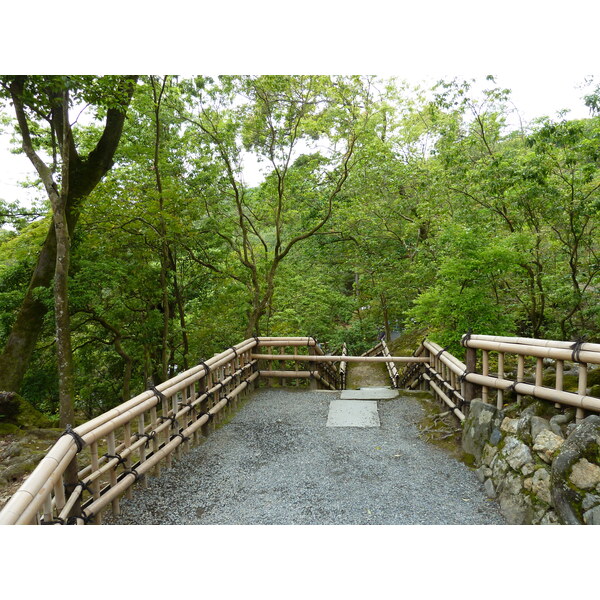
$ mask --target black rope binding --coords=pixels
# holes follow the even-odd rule
[[[472,329],[469,328],[469,329],[466,334],[465,334],[461,340],[461,345],[465,347],[467,347],[467,342],[471,339],[472,333]]]
[[[157,387],[152,384],[151,384],[148,389],[154,392],[154,393],[161,401],[165,401],[167,398]]]
[[[39,523],[42,525],[53,525],[57,524],[64,525],[65,523],[64,519],[60,518],[61,517],[56,517],[55,519],[47,521],[44,520]]]
[[[146,437],[145,448],[148,448],[151,440],[155,439],[156,435],[156,431],[152,430],[148,435],[148,433],[144,433],[142,434],[138,432],[134,435],[136,436],[138,440]]]
[[[170,436],[169,441],[173,440],[174,438],[179,437],[182,439],[182,443],[186,441],[188,441],[192,438],[184,436],[182,433],[178,433]]]
[[[203,411],[201,411],[198,416],[198,419],[205,415],[208,417],[207,423],[208,422],[210,422],[212,420],[213,416],[214,415],[209,412]]]
[[[236,358],[238,357],[238,353],[236,348],[233,346],[231,346],[230,349],[233,350],[234,353]]]
[[[256,347],[258,347],[260,345],[260,341],[259,337],[255,336],[253,336],[253,340],[254,339],[256,343]]]
[[[465,381],[467,376],[467,375],[471,372],[465,369],[466,370],[459,376],[459,380],[458,378],[459,383],[463,383]]]
[[[114,454],[110,454],[106,453],[104,455],[108,460],[116,458],[118,461],[114,468],[119,468],[117,467],[121,464],[125,465],[125,460],[121,455],[117,453],[113,455]]]
[[[207,375],[209,374],[211,369],[210,368],[204,360],[200,360],[198,364],[202,366],[203,367],[205,371],[205,375]]]
[[[135,482],[136,482],[140,479],[141,475],[134,469],[133,468],[123,472],[123,475],[133,474],[135,478],[134,481]]]
[[[435,355],[438,360],[442,354],[447,351],[448,347],[448,346],[443,348]]]
[[[87,490],[90,494],[93,493],[92,489],[90,488],[90,484],[84,482],[79,479],[77,484],[64,484],[63,488],[64,487],[66,495],[69,496],[72,494],[77,487],[81,487],[82,491]]]
[[[67,424],[65,431],[61,435],[61,437],[65,435],[71,435],[75,441],[78,449],[77,452],[80,452],[86,444],[82,437],[78,434],[72,429],[70,424]]]
[[[580,354],[585,341],[583,338],[578,338],[571,347],[572,351],[572,362],[576,362],[580,363],[581,362],[580,358]]]
[[[67,520],[67,525],[77,525],[77,520],[82,519],[86,525],[88,523],[96,516],[93,513],[87,514],[85,510],[82,509],[80,515],[70,516]]]
[[[516,385],[520,382],[514,381],[512,383],[505,391],[515,392],[516,394]]]
[[[161,416],[157,419],[161,422],[170,421],[172,426],[178,425],[178,422],[175,416]]]

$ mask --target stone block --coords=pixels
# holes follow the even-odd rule
[[[584,523],[587,525],[600,525],[600,506],[596,506],[596,507],[589,510],[584,513],[583,516]]]
[[[512,419],[507,417],[503,419],[500,428],[500,430],[506,433],[516,434],[518,425],[518,419]]]
[[[600,504],[600,496],[593,494],[587,493],[582,502],[582,510],[586,511]]]
[[[585,490],[595,488],[600,482],[600,466],[590,463],[587,459],[583,458],[574,464],[569,478],[572,483],[577,487]]]
[[[486,444],[483,449],[481,463],[487,466],[491,466],[491,463],[498,450],[496,446],[493,446],[489,444]]]
[[[536,416],[532,416],[530,425],[531,435],[532,440],[535,440],[538,435],[542,431],[546,430],[550,430],[550,424],[548,420],[544,418]]]
[[[548,430],[543,430],[535,437],[533,449],[543,460],[549,464],[551,463],[554,456],[564,442],[563,438]]]
[[[496,497],[496,493],[494,485],[491,479],[487,479],[484,483],[484,490],[489,499],[495,499]]]
[[[531,463],[533,459],[531,452],[528,446],[514,436],[508,436],[505,440],[505,444],[502,451],[506,460],[512,469],[518,471],[521,467],[527,463]]]
[[[540,499],[550,505],[553,505],[551,494],[551,477],[549,472],[546,469],[543,468],[536,470],[532,478],[532,482],[531,491]]]

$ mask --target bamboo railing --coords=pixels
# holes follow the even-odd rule
[[[465,334],[462,339],[466,354],[464,363],[436,344],[428,340],[423,341],[415,356],[427,355],[429,359],[425,365],[414,365],[405,372],[399,384],[409,387],[425,383],[463,421],[465,417],[462,409],[478,395],[486,404],[492,402],[490,390],[496,391],[495,405],[500,409],[504,407],[506,391],[514,391],[517,399],[525,395],[551,402],[558,406],[576,407],[576,422],[581,422],[587,411],[600,412],[600,399],[586,394],[589,364],[600,364],[600,344],[524,338]],[[578,393],[563,391],[563,379],[565,362],[578,366]],[[553,388],[543,385],[544,359],[554,362],[556,376]],[[524,380],[526,358],[535,359],[535,369],[532,383]],[[505,373],[506,355],[513,355],[517,359],[516,373]],[[490,373],[490,353],[495,353],[496,365],[495,375]],[[481,365],[481,374],[477,369],[477,365]]]
[[[0,524],[72,524],[100,523],[103,511],[110,507],[114,514],[119,514],[121,496],[130,496],[133,483],[145,488],[149,474],[159,475],[163,465],[170,466],[173,458],[188,450],[218,425],[237,404],[239,398],[256,386],[258,378],[269,373],[261,373],[258,368],[259,359],[251,356],[257,347],[304,347],[318,355],[321,350],[313,338],[249,338],[157,386],[146,391],[74,429],[68,428],[0,512]],[[326,386],[333,385],[326,375],[316,368],[306,375]]]
[[[103,511],[109,509],[118,516],[121,496],[130,497],[133,485],[144,488],[149,475],[159,476],[162,466],[171,466],[173,457],[178,457],[211,432],[259,381],[308,381],[311,388],[344,389],[348,362],[385,362],[396,385],[410,388],[426,385],[462,422],[470,402],[478,395],[486,402],[491,402],[491,389],[496,391],[496,407],[503,408],[507,390],[552,402],[559,406],[575,406],[577,422],[585,417],[585,411],[600,412],[600,399],[586,395],[588,366],[600,364],[600,344],[466,334],[462,339],[466,354],[464,363],[432,341],[425,339],[411,357],[393,357],[384,342],[362,356],[348,356],[345,344],[340,355],[326,355],[313,337],[251,337],[73,429],[68,428],[0,512],[0,524],[73,524],[101,523]],[[578,393],[563,391],[564,363],[578,365]],[[553,360],[556,368],[555,385],[551,388],[543,385],[544,360]],[[531,357],[536,360],[534,382],[525,381],[525,360]],[[514,355],[517,361],[516,374],[505,373],[506,355]],[[496,372],[491,374],[490,353],[495,353]],[[400,378],[396,364],[407,365]]]

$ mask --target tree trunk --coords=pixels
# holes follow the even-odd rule
[[[68,287],[68,277],[70,261],[70,240],[65,208],[68,196],[69,182],[69,152],[68,129],[64,127],[64,134],[62,146],[62,171],[61,194],[52,199],[56,237],[56,261],[54,283],[54,296],[58,369],[60,412],[60,424],[62,428],[74,423],[73,386],[73,372]],[[68,118],[68,93],[66,90],[63,106],[66,123]]]

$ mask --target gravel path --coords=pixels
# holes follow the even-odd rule
[[[206,441],[176,462],[158,478],[150,478],[147,491],[137,490],[131,500],[122,499],[122,514],[118,519],[106,518],[106,523],[125,524],[387,524],[504,524],[496,503],[487,499],[473,472],[443,451],[420,439],[415,426],[423,409],[412,396],[379,402],[381,428],[325,428],[330,400],[339,398],[339,393],[330,393],[272,389],[256,392],[239,411],[230,423],[211,434]]]

